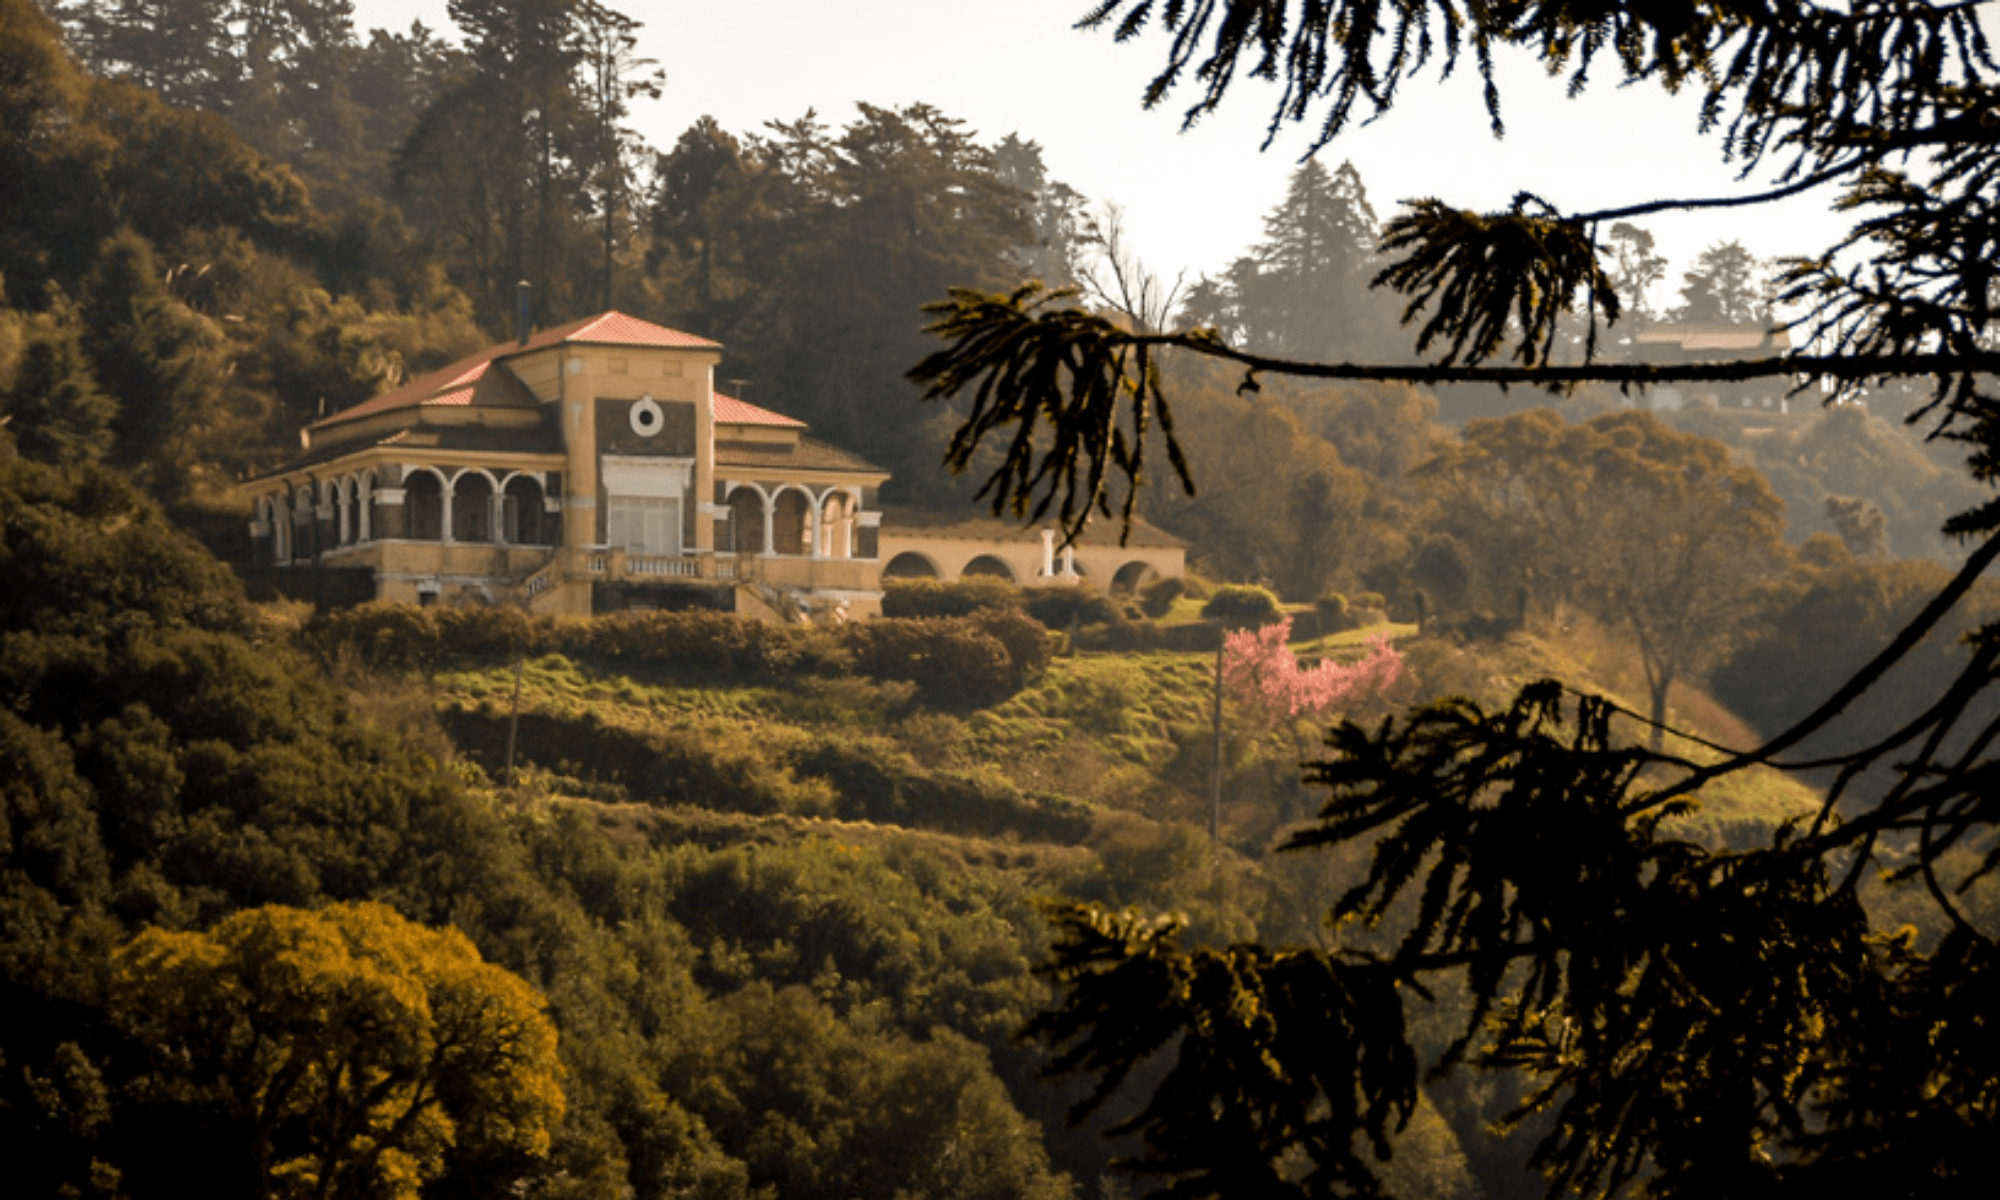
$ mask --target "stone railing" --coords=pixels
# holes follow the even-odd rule
[[[531,578],[535,583],[549,577],[543,587],[551,587],[565,578],[599,581],[630,581],[701,580],[732,583],[759,581],[782,587],[870,590],[879,586],[880,561],[857,559],[817,559],[801,556],[765,556],[722,553],[676,555],[637,555],[623,548],[573,547],[561,550],[550,565]]]

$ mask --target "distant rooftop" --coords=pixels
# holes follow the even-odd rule
[[[720,349],[719,343],[612,311],[549,328],[531,336],[525,344],[512,340],[491,345],[473,355],[316,422],[311,428],[323,428],[406,407],[484,405],[519,407],[533,406],[533,396],[507,373],[489,369],[507,358],[565,344],[632,346],[653,348]]]

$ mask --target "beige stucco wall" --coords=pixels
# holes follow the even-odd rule
[[[915,554],[929,563],[943,581],[963,579],[966,568],[979,558],[995,558],[1006,564],[1018,585],[1043,586],[1056,581],[1043,575],[1044,551],[1041,538],[1025,530],[1021,540],[969,539],[927,535],[917,531],[897,530],[885,525],[880,534],[880,566],[887,567],[899,554]],[[1165,578],[1185,575],[1185,550],[1180,547],[1123,547],[1085,544],[1073,548],[1073,562],[1084,584],[1100,591],[1108,590],[1119,572],[1136,563]],[[1053,555],[1058,580],[1064,559],[1061,550]]]
[[[600,398],[635,400],[643,396],[695,403],[698,453],[689,502],[695,508],[692,549],[713,549],[713,523],[697,502],[713,493],[713,421],[707,398],[711,395],[713,369],[720,360],[720,350],[562,345],[508,360],[506,364],[540,401],[560,405],[563,441],[566,448],[563,542],[571,546],[599,545],[600,472],[597,457],[596,401]]]

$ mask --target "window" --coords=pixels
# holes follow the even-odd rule
[[[611,496],[607,513],[607,542],[613,548],[624,548],[631,554],[673,556],[680,555],[680,501],[674,498]]]

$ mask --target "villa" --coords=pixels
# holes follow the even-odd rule
[[[1181,543],[1145,526],[1122,548],[1114,538],[1087,537],[1059,551],[1053,533],[973,520],[914,519],[900,528],[885,525],[878,495],[889,474],[860,456],[811,438],[804,423],[714,390],[721,345],[613,311],[503,342],[306,427],[299,458],[240,487],[252,508],[252,562],[282,575],[340,576],[373,598],[420,603],[516,604],[537,613],[585,614],[631,608],[701,606],[777,620],[879,613],[885,563],[894,575],[1001,574],[1025,586],[1090,585],[1130,590],[1148,579],[1185,570]]]

